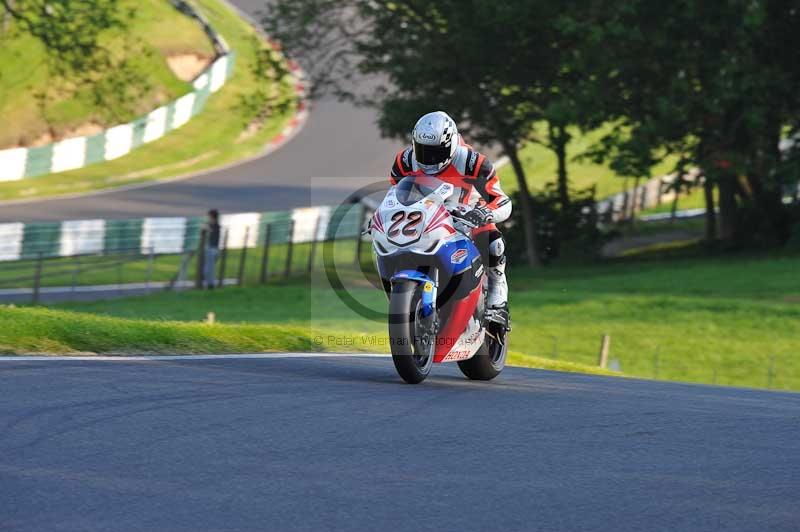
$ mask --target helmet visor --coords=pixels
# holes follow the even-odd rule
[[[439,145],[428,145],[419,143],[414,141],[413,145],[415,158],[419,164],[426,165],[438,165],[447,161],[451,155],[451,149],[449,145],[445,146]]]

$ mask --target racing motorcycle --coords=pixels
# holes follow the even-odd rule
[[[434,363],[456,361],[463,374],[470,379],[489,380],[497,376],[504,367],[507,351],[507,333],[489,333],[484,316],[488,280],[479,253],[470,236],[475,227],[462,217],[468,209],[458,204],[453,185],[427,175],[405,177],[390,189],[370,220],[366,233],[370,233],[378,272],[389,301],[388,324],[392,357],[397,372],[407,383],[420,383],[428,376]]]

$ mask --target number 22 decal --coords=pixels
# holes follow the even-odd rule
[[[392,223],[386,235],[391,238],[399,236],[402,232],[402,235],[409,238],[418,236],[419,229],[418,227],[421,223],[423,219],[423,213],[420,211],[411,211],[407,213],[404,211],[398,211],[393,214],[391,218]]]

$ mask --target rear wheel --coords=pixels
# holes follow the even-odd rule
[[[435,343],[435,331],[433,325],[433,316],[423,319],[420,313],[420,287],[419,283],[408,281],[393,283],[390,296],[389,309],[389,333],[393,363],[398,373],[407,383],[414,384],[422,382],[429,374],[433,363]]]
[[[496,377],[504,368],[507,352],[507,333],[504,333],[502,341],[488,334],[487,333],[483,344],[472,358],[463,361],[459,361],[458,365],[463,374],[470,379],[475,380],[490,380]]]

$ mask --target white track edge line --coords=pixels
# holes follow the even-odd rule
[[[351,353],[252,353],[248,354],[190,355],[148,355],[126,356],[91,356],[81,355],[71,356],[67,355],[5,356],[0,356],[0,362],[21,361],[153,361],[198,360],[274,359],[295,358],[337,358],[350,357],[373,358],[388,358],[389,354]]]

